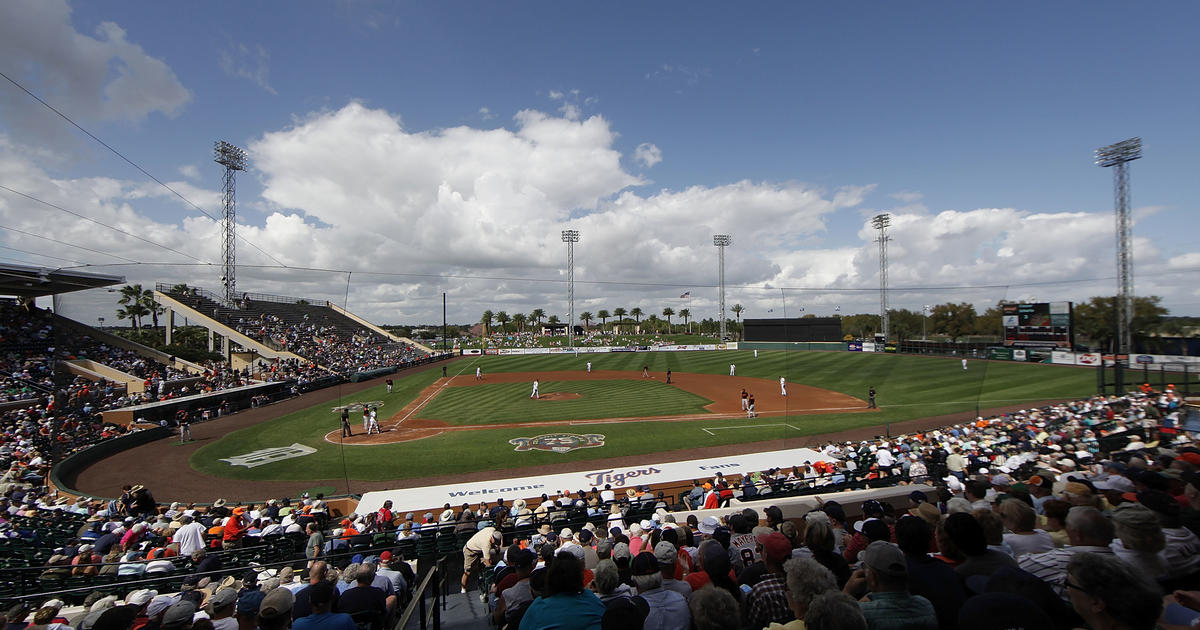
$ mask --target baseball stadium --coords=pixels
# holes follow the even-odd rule
[[[605,6],[356,2],[175,4],[0,1],[0,568],[0,613],[6,630],[932,630],[1200,628],[1200,325],[1192,192],[1186,186],[1196,87],[1187,82],[1197,7],[1060,6],[849,9],[835,3]],[[1107,38],[1124,43],[1107,67],[1078,54]],[[1133,77],[1119,99],[1111,77]]]

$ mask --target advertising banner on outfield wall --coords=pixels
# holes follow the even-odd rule
[[[621,493],[627,487],[689,481],[695,479],[711,479],[719,472],[728,475],[743,475],[776,467],[787,468],[809,462],[830,460],[817,451],[805,448],[794,449],[690,461],[612,468],[598,468],[578,472],[529,477],[470,482],[384,491],[369,492],[363,495],[356,511],[360,514],[378,510],[387,499],[393,502],[393,512],[438,508],[447,503],[453,506],[484,501],[492,503],[501,498],[510,504],[515,498],[540,499],[541,495],[556,496],[563,491],[573,493],[579,490],[589,491],[594,487],[603,489],[606,484]],[[520,454],[515,454],[512,465],[520,465]],[[720,427],[734,429],[751,427]]]

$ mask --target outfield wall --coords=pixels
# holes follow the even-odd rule
[[[774,342],[752,341],[742,341],[738,343],[738,350],[765,350],[806,351],[847,351],[847,344],[843,342]]]

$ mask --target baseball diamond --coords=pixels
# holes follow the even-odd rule
[[[74,481],[76,489],[101,496],[119,489],[126,469],[142,469],[162,480],[157,494],[203,500],[208,496],[254,498],[289,494],[322,485],[349,493],[429,484],[435,481],[498,478],[516,471],[564,471],[622,462],[633,466],[651,455],[658,460],[691,459],[719,454],[815,445],[834,435],[873,436],[903,427],[938,426],[991,409],[1018,408],[1032,403],[1086,393],[1093,384],[1089,371],[1044,365],[986,362],[987,368],[963,372],[957,362],[945,358],[851,353],[762,351],[756,360],[750,351],[590,354],[593,370],[589,375],[582,360],[572,356],[464,357],[453,360],[444,379],[439,368],[412,368],[395,375],[391,395],[382,382],[368,381],[322,390],[215,421],[194,425],[195,441],[181,445],[164,440],[117,453],[81,471]],[[572,433],[605,434],[605,446],[562,453],[537,450],[514,452],[509,440],[568,429]],[[381,434],[366,436],[356,423],[352,436],[342,440],[337,417],[329,409],[382,400]],[[313,447],[315,452],[251,467],[234,466],[224,460],[295,443]],[[770,421],[747,423],[738,396],[742,387],[754,391],[759,416]],[[540,378],[544,398],[528,399],[529,383]],[[871,385],[877,388],[879,409],[868,409],[865,397]],[[788,378],[788,397],[779,396],[779,375]],[[739,363],[739,376],[726,376],[729,362]],[[648,365],[651,378],[642,379],[641,365]],[[672,385],[665,384],[665,370],[673,370]],[[481,381],[473,377],[478,366],[483,366]],[[191,470],[180,473],[185,457]]]

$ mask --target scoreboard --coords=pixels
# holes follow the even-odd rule
[[[1018,347],[1047,347],[1073,349],[1073,304],[1069,302],[1053,302],[1051,303],[1011,304],[1002,305],[1003,342],[1005,346]]]

